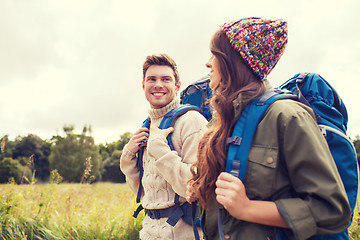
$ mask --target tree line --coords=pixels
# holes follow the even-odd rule
[[[79,134],[74,133],[74,125],[66,125],[63,127],[64,135],[53,136],[50,140],[44,140],[36,135],[32,134],[25,136],[19,136],[13,141],[9,140],[8,135],[3,136],[0,140],[0,183],[6,183],[10,181],[20,184],[22,183],[49,182],[56,180],[56,182],[87,182],[106,181],[118,183],[125,182],[125,177],[119,167],[119,160],[122,153],[122,149],[131,137],[131,133],[127,132],[121,135],[118,141],[110,143],[96,145],[94,139],[91,135],[92,131],[90,126],[84,126],[82,132]]]
[[[118,183],[125,182],[125,177],[119,167],[119,160],[121,156],[123,148],[130,138],[132,133],[128,132],[121,135],[118,141],[110,143],[95,145],[94,139],[91,135],[91,126],[84,126],[81,134],[74,134],[74,125],[66,125],[63,127],[64,135],[53,136],[50,140],[44,140],[36,135],[32,134],[23,137],[19,136],[13,141],[9,140],[7,134],[0,139],[0,183],[5,183],[11,181],[18,183],[51,182],[60,182],[61,180],[67,182],[87,182],[106,181]],[[357,158],[360,163],[360,136],[357,136],[353,142],[357,152]]]

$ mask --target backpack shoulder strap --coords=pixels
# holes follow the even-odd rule
[[[186,104],[181,104],[167,113],[163,118],[159,126],[160,129],[165,129],[171,127],[173,127],[177,118],[178,118],[184,114],[191,110],[197,111],[200,113],[202,113],[200,109],[197,107],[192,105]]]
[[[234,127],[231,137],[228,137],[227,142],[228,146],[228,150],[226,166],[226,171],[236,177],[243,181],[245,176],[247,165],[248,155],[255,132],[258,124],[262,119],[264,114],[270,105],[277,100],[282,99],[297,99],[297,96],[293,95],[290,91],[277,89],[267,90],[260,98],[252,100],[245,108],[241,114]],[[225,240],[223,231],[222,230],[222,215],[223,209],[221,206],[218,211],[218,229],[220,240]]]
[[[277,89],[273,89],[267,91],[259,98],[252,100],[246,107],[241,114],[235,125],[231,136],[227,140],[227,144],[229,144],[226,167],[226,172],[230,173],[235,176],[240,178],[242,180],[244,179],[246,170],[248,155],[254,134],[256,130],[258,124],[263,117],[264,114],[270,105],[275,101],[281,99],[297,99],[297,97],[288,91],[284,91]]]
[[[141,148],[142,141],[139,145],[139,149],[137,155],[137,160],[136,167],[139,169],[140,173],[140,180],[141,178],[142,180],[143,172],[143,157],[144,149],[143,145]],[[141,195],[143,190],[143,186],[142,185],[141,180],[140,181],[138,191],[136,199],[136,202],[139,203],[140,201]],[[143,122],[142,127],[150,128],[150,117],[149,117]]]
[[[187,112],[192,110],[197,112],[202,113],[202,112],[198,107],[191,105],[186,104],[184,105],[181,104],[167,113],[163,118],[160,124],[159,125],[159,129],[165,129],[170,127],[174,127],[176,120]],[[172,133],[170,133],[167,137],[167,141],[170,148],[173,152],[175,149],[171,139]],[[175,193],[175,197],[174,202],[175,204],[179,204],[179,195]]]
[[[180,105],[177,107],[168,112],[163,118],[159,126],[159,129],[165,129],[170,127],[174,127],[176,120],[183,115],[189,111],[194,110],[192,111],[196,111],[202,114],[202,112],[198,107],[191,105],[186,104],[184,105]],[[174,147],[171,138],[172,133],[167,136],[167,140],[171,150],[174,150]]]
[[[139,175],[140,173],[139,180],[140,178],[138,190],[136,198],[136,202],[139,203],[140,203],[141,196],[143,191],[142,179],[143,175],[143,162],[144,146],[140,146],[143,142],[140,142],[139,146],[139,149],[137,153],[137,159],[136,166],[139,170]],[[151,121],[149,116],[147,119],[145,119],[142,125],[142,127],[145,127],[149,129]],[[141,204],[140,204],[136,210],[134,212],[133,217],[137,218],[138,215],[143,208]]]

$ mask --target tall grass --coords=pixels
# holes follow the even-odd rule
[[[52,184],[16,185],[13,183],[0,185],[0,240],[25,239],[45,239],[49,240],[76,239],[97,239],[108,240],[127,239],[129,240],[138,239],[138,232],[141,228],[141,223],[144,216],[142,212],[136,220],[132,216],[133,212],[136,208],[135,197],[126,184],[99,183],[93,184]],[[360,240],[360,219],[357,207],[354,215],[353,222],[349,229],[350,240]]]
[[[0,235],[0,239],[115,239],[138,239],[138,232],[141,228],[141,223],[143,218],[143,214],[136,219],[132,218],[133,211],[136,209],[135,197],[126,184],[97,183],[95,184],[48,184],[22,185],[8,184],[0,185],[0,220],[1,224]]]
[[[357,205],[355,209],[352,223],[350,227],[349,228],[349,232],[350,240],[359,240],[360,238],[360,220],[359,211],[360,213],[359,205]]]

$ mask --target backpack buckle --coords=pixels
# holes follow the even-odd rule
[[[300,84],[303,83],[308,74],[309,73],[301,73],[297,78],[296,83]]]
[[[226,144],[230,144],[239,145],[241,144],[242,138],[238,136],[234,136],[232,137],[228,137],[226,141]]]
[[[146,209],[145,211],[148,216],[152,219],[159,219],[161,218],[160,213],[161,212],[157,209],[150,209],[152,210]]]

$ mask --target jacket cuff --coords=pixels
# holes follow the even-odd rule
[[[292,231],[293,239],[307,239],[312,236],[316,234],[316,223],[311,214],[310,210],[303,200],[297,199],[282,199],[274,201],[281,216],[288,225]]]

